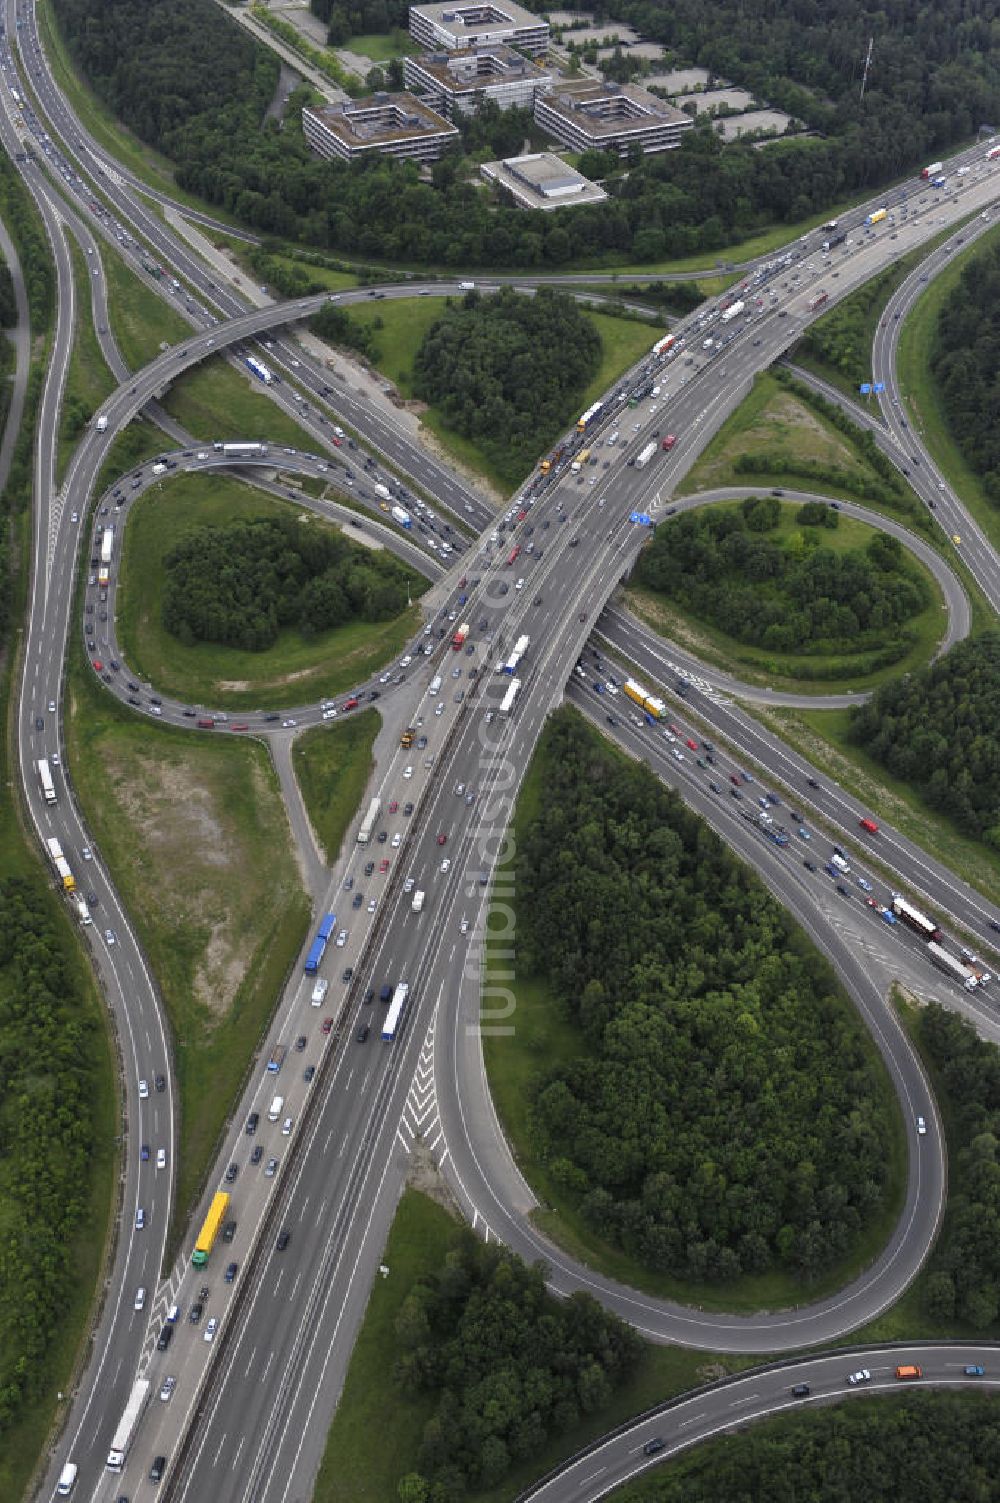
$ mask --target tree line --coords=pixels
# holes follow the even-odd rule
[[[74,1279],[75,1235],[89,1211],[90,1162],[94,1147],[95,1030],[91,1019],[84,1016],[78,978],[67,963],[62,940],[44,896],[35,882],[10,877],[0,880],[0,1202],[3,1225],[3,1247],[0,1264],[0,1436],[18,1419],[25,1406],[40,1401],[50,1376],[50,1344],[67,1309],[67,1291]]]
[[[390,620],[406,607],[409,593],[419,593],[426,581],[388,553],[362,549],[334,530],[306,526],[291,518],[255,518],[221,527],[199,527],[186,532],[164,558],[163,627],[188,645],[206,640],[249,651],[263,651],[273,645],[282,627],[295,627],[307,638],[357,619],[370,622]]]
[[[782,908],[712,832],[645,768],[619,758],[570,710],[551,717],[538,754],[545,793],[519,835],[517,873],[518,965],[540,979],[579,1034],[581,1049],[569,1059],[540,1060],[531,1103],[531,1141],[551,1176],[593,1230],[651,1268],[686,1279],[724,1281],[749,1273],[784,1270],[807,1281],[845,1257],[885,1200],[888,1135],[893,1131],[888,1086],[858,1019],[825,960],[810,947]]]
[[[797,509],[799,528],[788,537],[769,538],[781,519],[780,503],[774,498],[749,498],[738,505],[691,510],[660,525],[639,557],[636,578],[706,623],[743,644],[787,653],[820,654],[882,649],[889,645],[902,656],[912,638],[905,626],[929,604],[929,592],[895,538],[876,531],[865,546],[839,552],[823,545],[822,531],[840,516],[828,506],[812,504]]]
[[[502,478],[514,486],[532,469],[540,450],[553,441],[575,415],[584,391],[600,369],[602,344],[595,325],[568,294],[542,288],[530,299],[507,287],[489,298],[470,292],[458,303],[451,303],[425,334],[414,360],[413,385],[416,396],[437,407],[448,427],[476,443]]]
[[[56,0],[56,15],[76,63],[106,105],[143,139],[174,161],[177,183],[261,232],[371,260],[461,266],[561,266],[570,262],[643,261],[721,249],[772,223],[792,223],[847,195],[871,189],[1000,114],[997,55],[985,20],[966,16],[958,0],[920,8],[916,24],[903,0],[879,10],[880,49],[863,104],[855,98],[865,25],[858,0],[841,0],[831,17],[814,15],[806,0],[775,13],[766,0],[753,0],[750,19],[738,0],[707,8],[691,0],[679,7],[656,8],[644,0],[616,0],[625,21],[757,91],[809,124],[817,134],[756,150],[747,142],[724,146],[708,121],[690,130],[679,149],[644,158],[636,148],[626,163],[609,162],[608,202],[546,214],[499,203],[468,181],[469,158],[447,156],[433,166],[430,183],[423,181],[418,164],[383,158],[351,165],[319,161],[305,144],[298,118],[264,119],[277,85],[278,61],[207,0]],[[387,3],[385,19],[391,29],[401,14]],[[735,39],[753,31],[745,53]],[[486,133],[496,141],[499,122]]]
[[[434,1397],[434,1412],[424,1429],[416,1471],[400,1481],[399,1496],[407,1503],[461,1503],[469,1491],[498,1486],[514,1463],[529,1459],[553,1438],[607,1405],[617,1387],[634,1371],[643,1347],[634,1332],[584,1293],[559,1301],[545,1291],[543,1265],[529,1266],[498,1244],[481,1242],[466,1226],[456,1230],[443,1268],[417,1281],[400,1308],[394,1330],[400,1350],[393,1381],[404,1391],[416,1390]]]
[[[933,1002],[918,1013],[919,1040],[943,1086],[948,1128],[948,1199],[943,1230],[931,1256],[922,1285],[924,1309],[931,1318],[953,1328],[955,1320],[980,1333],[994,1326],[1000,1314],[1000,1049],[981,1039],[965,1019]]]
[[[931,665],[878,688],[866,704],[851,710],[850,732],[852,739],[900,781],[910,784],[930,807],[948,816],[964,832],[1000,850],[1000,632],[994,630],[960,643]]]
[[[939,398],[953,438],[974,472],[982,478],[984,491],[994,504],[1000,505],[1000,433],[996,417],[1000,406],[1000,248],[993,242],[979,248],[966,262],[959,279],[942,305],[933,334],[930,365]]]
[[[620,1503],[757,1503],[765,1498],[787,1503],[898,1503],[901,1498],[928,1503],[980,1503],[994,1495],[999,1438],[993,1398],[982,1392],[910,1392],[867,1402],[808,1407],[808,1412],[787,1414],[696,1447],[668,1467],[658,1467],[622,1492]],[[795,1380],[795,1369],[789,1369],[789,1384]],[[851,1364],[845,1355],[845,1374]]]

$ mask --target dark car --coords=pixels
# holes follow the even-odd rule
[[[234,1183],[239,1173],[239,1167],[235,1162],[231,1162],[228,1167],[225,1173],[225,1181],[228,1185]]]
[[[174,1329],[171,1324],[165,1324],[161,1329],[157,1342],[157,1349],[162,1352],[167,1350],[173,1337]]]
[[[156,1091],[161,1093],[165,1091],[166,1087],[166,1077],[162,1073],[155,1076],[155,1087]],[[96,903],[96,898],[94,900]]]
[[[263,1156],[263,1149],[262,1145],[258,1144],[252,1150],[249,1161],[251,1165],[255,1165],[259,1164]]]
[[[657,1454],[665,1448],[666,1442],[662,1437],[655,1437],[643,1444],[643,1454],[649,1456]]]
[[[305,1035],[301,1035],[297,1037],[294,1048],[295,1047],[296,1052],[303,1052],[306,1046],[307,1040]]]
[[[808,1397],[811,1392],[810,1386],[804,1383],[800,1383],[793,1386],[791,1392],[793,1397],[800,1398]]]
[[[816,872],[816,865],[810,859],[805,859],[803,862],[804,867],[811,872]]]
[[[189,1314],[189,1322],[196,1325],[200,1322],[201,1317],[203,1313],[203,1303],[197,1300],[191,1307]]]
[[[163,1477],[166,1465],[166,1457],[163,1455],[156,1455],[150,1467],[149,1478],[151,1482],[158,1483]]]
[[[350,966],[345,968],[342,974],[342,980],[345,984],[350,982],[353,977],[353,967]]]
[[[368,1023],[363,1023],[358,1028],[355,1036],[357,1042],[362,1043],[366,1042],[370,1031]]]
[[[223,1242],[230,1243],[234,1240],[237,1228],[237,1224],[236,1220],[231,1220],[226,1222],[223,1229],[222,1238]]]
[[[370,861],[364,867],[365,875],[369,877],[374,873],[374,862]]]
[[[279,1233],[276,1243],[276,1250],[280,1252],[285,1250],[290,1243],[291,1235],[289,1230],[286,1228]]]
[[[246,1124],[245,1130],[247,1135],[252,1135],[256,1132],[259,1125],[259,1113],[255,1111],[249,1114]]]
[[[303,1080],[308,1083],[312,1080],[315,1074],[315,1066],[309,1065],[303,1073]]]
[[[227,1267],[224,1274],[224,1282],[231,1285],[235,1280],[239,1265],[235,1262],[230,1262]]]

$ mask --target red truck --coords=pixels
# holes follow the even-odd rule
[[[460,625],[453,635],[451,644],[454,651],[460,651],[464,645],[469,634],[470,628],[469,623],[465,622]]]
[[[829,294],[825,290],[817,293],[810,301],[808,306],[810,311],[815,311],[822,306],[828,301]]]

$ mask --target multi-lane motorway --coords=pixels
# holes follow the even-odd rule
[[[174,1298],[188,1311],[201,1280],[184,1262],[168,1272],[149,1310],[131,1309],[134,1285],[155,1288],[170,1201],[172,1151],[162,1172],[140,1163],[136,1146],[146,1140],[173,1148],[169,1054],[152,982],[100,861],[91,864],[102,917],[93,946],[122,1044],[130,1154],[111,1293],[56,1460],[75,1458],[86,1497],[154,1492],[146,1476],[152,1454],[165,1454],[171,1496],[306,1497],[362,1309],[418,1131],[453,1181],[473,1221],[531,1256],[548,1256],[558,1287],[592,1287],[652,1335],[767,1352],[841,1333],[881,1308],[909,1282],[934,1237],[944,1189],[941,1135],[927,1083],[882,1003],[882,993],[800,875],[763,858],[748,827],[712,811],[710,794],[684,788],[765,877],[838,964],[885,1055],[907,1117],[912,1150],[906,1208],[889,1247],[855,1287],[826,1303],[759,1322],[710,1319],[614,1289],[540,1243],[527,1217],[532,1199],[505,1152],[482,1079],[478,1034],[509,1025],[509,987],[490,977],[481,997],[476,953],[483,943],[481,876],[503,877],[508,813],[548,710],[563,698],[567,679],[614,584],[631,567],[640,534],[629,514],[655,510],[744,392],[754,372],[795,341],[821,286],[832,301],[937,229],[932,224],[984,212],[1000,193],[978,150],[956,197],[866,235],[853,219],[853,243],[822,261],[814,241],[798,262],[760,272],[761,301],[721,354],[705,350],[696,318],[684,325],[681,354],[662,370],[676,449],[647,472],[631,468],[617,454],[600,476],[600,488],[580,488],[567,472],[524,495],[533,505],[501,540],[490,541],[491,509],[403,432],[352,394],[337,392],[335,414],[454,515],[487,529],[462,569],[479,578],[466,613],[487,621],[477,641],[476,670],[491,667],[523,630],[532,637],[524,693],[510,721],[486,719],[498,693],[491,671],[469,678],[469,660],[442,646],[416,665],[387,715],[418,721],[427,746],[382,758],[376,779],[387,813],[385,846],[349,849],[317,902],[337,912],[345,945],[331,949],[329,1001],[310,1006],[311,983],[297,978],[278,1007],[273,1038],[307,1043],[284,1063],[279,1121],[266,1123],[275,1080],[256,1075],[235,1116],[219,1175],[235,1162],[239,1277],[224,1286],[218,1257],[208,1277],[216,1340],[180,1322],[168,1355],[150,1350]],[[94,150],[55,91],[37,47],[31,10],[7,4],[9,36],[16,14],[21,48],[49,124],[79,168],[62,157],[60,192],[68,192],[86,224],[120,244],[125,223],[176,273],[174,300],[199,328],[181,347],[126,380],[103,409],[107,433],[92,430],[76,452],[61,492],[53,485],[54,437],[72,322],[72,279],[53,211],[48,212],[61,293],[55,354],[42,416],[35,507],[38,544],[20,710],[20,770],[35,824],[78,851],[88,842],[70,798],[42,806],[34,770],[39,736],[56,738],[79,540],[98,471],[114,435],[180,372],[210,354],[306,316],[321,300],[245,312]],[[316,435],[316,448],[332,458],[324,373],[281,339],[271,353],[285,377],[275,397]],[[179,1378],[170,1403],[153,1402],[121,1479],[102,1469],[111,1433],[139,1364],[158,1383],[168,1371]],[[994,916],[980,899],[888,834],[881,855],[902,870],[917,869],[938,906],[986,939]],[[354,1037],[365,1019],[382,1015],[368,991],[405,978],[412,989],[403,1036],[390,1048]],[[652,430],[648,404],[632,413],[620,401],[594,440],[626,429],[630,451]],[[40,201],[49,204],[54,180],[30,157],[22,165]],[[822,813],[837,828],[857,816],[835,789]],[[9,148],[18,146],[18,115],[5,94],[0,129]],[[535,529],[533,548],[508,570],[502,561],[513,540]],[[759,744],[745,747],[758,766],[780,755],[758,729]],[[428,893],[424,913],[414,915],[407,880]],[[715,726],[722,709],[716,695],[697,706]],[[748,727],[736,720],[722,732],[737,748]],[[252,1145],[242,1129],[247,1113],[263,1118]],[[921,1113],[932,1130],[918,1145],[912,1124]],[[993,555],[969,559],[975,574],[988,573]],[[411,296],[440,286],[404,285],[390,294]],[[782,762],[781,777],[801,777],[804,765]],[[427,694],[431,674],[444,674],[443,693]],[[267,1159],[280,1158],[278,1173],[266,1175]]]

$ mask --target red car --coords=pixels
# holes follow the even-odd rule
[[[740,778],[735,774],[729,774],[729,780],[734,786],[739,787],[741,782]]]
[[[93,666],[95,670],[99,673],[103,671],[104,666],[102,660],[93,660]]]
[[[444,833],[439,833],[437,837],[437,844],[441,846],[445,845],[447,840],[447,835]]]
[[[698,751],[698,743],[691,738],[687,738],[685,743],[690,750],[694,751]]]
[[[338,448],[342,446],[342,440],[338,437],[334,436],[332,439],[332,445]]]
[[[215,722],[212,720],[203,718],[197,720],[196,724],[198,728],[207,729],[214,729]]]
[[[388,858],[384,858],[380,861],[379,870],[382,875],[389,871],[390,861]]]
[[[388,812],[393,813],[397,812],[399,807],[398,801],[394,799],[390,803],[388,807]]]
[[[356,710],[359,704],[352,693],[350,699],[345,699],[344,704],[344,710]]]
[[[668,729],[676,736],[681,737],[682,733],[679,727],[673,723],[668,723]]]
[[[333,1017],[326,1017],[323,1021],[321,1030],[324,1035],[328,1035],[332,1030],[334,1021]]]

